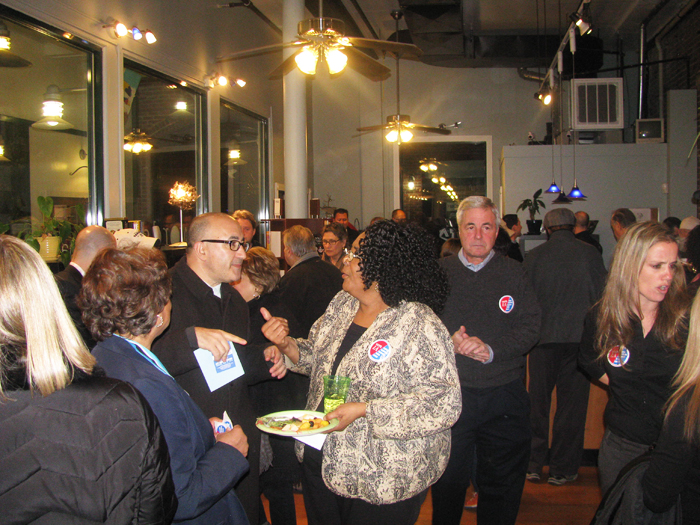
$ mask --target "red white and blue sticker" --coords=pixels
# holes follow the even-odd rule
[[[514,301],[513,297],[509,295],[504,295],[506,296],[501,297],[499,301],[499,307],[503,313],[509,313],[513,310],[514,306]]]
[[[630,356],[630,352],[626,347],[615,346],[607,352],[607,357],[608,361],[611,366],[616,367],[621,367],[627,364],[629,360]]]
[[[385,340],[377,340],[371,344],[368,351],[368,355],[371,361],[376,363],[380,363],[384,361],[389,358],[392,352],[392,349],[389,343]]]

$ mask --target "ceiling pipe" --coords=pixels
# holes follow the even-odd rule
[[[518,68],[517,71],[519,76],[523,79],[529,81],[533,81],[543,83],[547,76],[546,73],[537,72],[533,72],[525,68]]]
[[[642,114],[643,106],[643,96],[644,92],[643,85],[644,81],[645,51],[645,24],[641,24],[640,29],[640,38],[639,61],[639,90],[638,113],[637,118],[640,119],[644,116]]]

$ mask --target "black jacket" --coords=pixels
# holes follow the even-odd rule
[[[239,348],[238,354],[245,374],[211,393],[194,354],[197,344],[194,328],[199,327],[223,330],[248,340],[250,338],[248,305],[236,290],[226,283],[221,283],[221,299],[215,297],[212,290],[187,264],[187,260],[185,256],[170,270],[173,284],[171,322],[166,332],[154,342],[152,350],[179,384],[202,410],[207,417],[222,417],[225,410],[234,424],[240,424],[248,439],[249,449],[247,458],[251,469],[236,486],[236,492],[252,524],[258,523],[259,484],[260,431],[255,427],[256,415],[249,397],[248,386],[271,378],[268,363],[264,358],[262,346],[256,351],[249,345]]]
[[[281,302],[295,315],[301,330],[301,338],[307,338],[314,322],[325,313],[326,309],[333,298],[342,288],[343,281],[341,271],[333,265],[323,261],[318,257],[313,257],[301,262],[286,272],[279,284]]]
[[[54,276],[60,292],[68,312],[85,343],[89,350],[95,346],[96,342],[83,322],[82,317],[82,313],[76,303],[76,298],[81,289],[82,283],[82,274],[74,267],[69,265],[67,268],[58,273]]]
[[[0,518],[2,524],[49,523],[65,523],[158,524],[171,522],[177,507],[167,447],[156,418],[142,395],[131,385],[112,379],[79,374],[71,385],[46,397],[21,387],[5,391],[9,399],[0,401]]]

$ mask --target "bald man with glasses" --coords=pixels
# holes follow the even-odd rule
[[[240,279],[242,263],[246,256],[247,246],[240,225],[231,216],[221,213],[208,213],[196,217],[190,225],[186,255],[170,271],[173,284],[171,323],[167,331],[154,344],[152,349],[178,383],[200,407],[209,418],[222,416],[226,410],[234,424],[240,424],[248,438],[250,471],[235,487],[236,493],[244,507],[251,525],[258,523],[259,487],[260,434],[255,425],[256,416],[248,394],[248,385],[283,376],[286,370],[278,352],[248,347],[244,344],[249,337],[249,310],[246,302],[230,284]],[[234,343],[244,371],[243,376],[211,392],[194,355],[194,350],[200,348],[210,351],[217,361],[224,359],[229,351],[229,341]]]

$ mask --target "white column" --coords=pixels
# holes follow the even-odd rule
[[[307,155],[306,142],[307,138],[306,127],[306,82],[305,75],[296,68],[291,72],[283,77],[284,119],[284,169],[285,191],[285,217],[290,218],[306,218],[308,214],[307,193]],[[283,42],[293,41],[297,36],[297,23],[305,18],[304,0],[285,0],[283,14]],[[288,57],[295,49],[285,50],[284,57]]]

